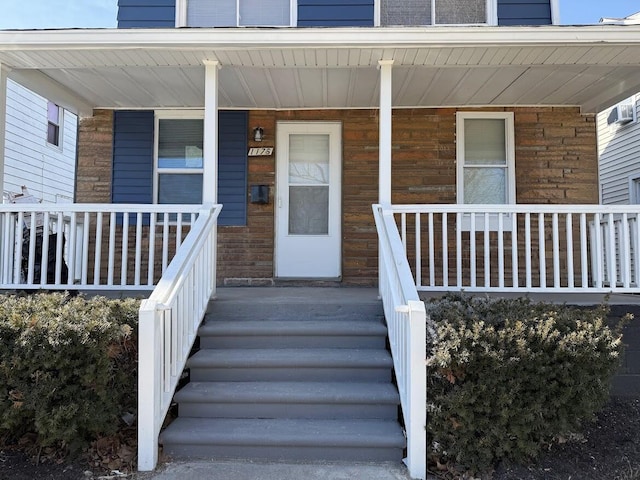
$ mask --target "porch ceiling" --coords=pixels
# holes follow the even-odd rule
[[[602,26],[594,27],[513,27],[369,29],[222,29],[7,31],[0,31],[0,63],[11,68],[9,76],[55,100],[56,94],[68,105],[74,97],[86,108],[201,108],[204,103],[204,60],[219,60],[219,103],[221,108],[270,109],[309,108],[376,108],[379,103],[378,60],[393,60],[393,105],[397,107],[523,105],[575,105],[587,112],[596,112],[640,89],[640,26]]]

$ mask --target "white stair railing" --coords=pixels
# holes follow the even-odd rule
[[[22,289],[129,290],[152,290],[178,249],[190,227],[196,219],[200,205],[70,204],[0,204],[0,247],[2,251],[0,262],[0,289]]]
[[[603,205],[392,205],[392,209],[400,229],[402,242],[414,276],[413,280],[419,291],[514,292],[640,293],[640,211],[637,205],[616,206]]]
[[[383,303],[397,383],[400,395],[407,439],[407,454],[406,463],[410,474],[413,478],[426,479],[426,316],[424,303],[420,301],[404,251],[401,239],[391,210],[378,205],[373,205],[373,211],[379,239],[379,288]]]
[[[176,388],[208,305],[216,287],[216,261],[217,219],[222,206],[216,205],[200,210],[196,221],[149,298],[142,302],[139,313],[138,414],[138,470],[149,471],[155,468],[158,458],[158,439],[161,427],[170,405]]]

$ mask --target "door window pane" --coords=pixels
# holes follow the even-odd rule
[[[296,235],[328,235],[329,205],[329,186],[291,186],[289,189],[289,234]],[[312,255],[314,252],[308,252]]]
[[[289,136],[289,184],[326,185],[329,183],[329,135],[323,134],[293,134]]]

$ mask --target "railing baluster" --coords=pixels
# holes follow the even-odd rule
[[[491,271],[490,250],[489,223],[490,219],[489,213],[485,212],[484,215],[484,237],[483,235],[484,243],[483,247],[484,253],[484,287],[488,289],[491,285],[490,278]]]
[[[463,288],[462,271],[462,221],[463,217],[461,212],[456,212],[456,288]]]
[[[115,252],[115,244],[116,222],[116,212],[111,212],[110,216],[109,233],[108,256],[108,267],[107,284],[112,287],[114,280],[114,274]]]
[[[147,284],[152,286],[154,282],[155,264],[155,249],[156,227],[156,214],[152,213],[150,216],[149,229],[149,236],[148,258]]]
[[[515,289],[519,287],[519,265],[518,256],[519,252],[518,241],[518,230],[517,213],[513,211],[512,216],[512,228],[511,232],[512,246],[512,285]]]
[[[638,218],[638,214],[636,213],[634,218],[635,222],[635,232],[633,244],[633,251],[635,270],[634,268],[635,286],[636,288],[640,287],[640,218]]]
[[[568,213],[566,216],[566,252],[567,262],[566,260],[567,268],[567,284],[568,288],[573,289],[575,285],[574,284],[574,264],[573,241],[573,229],[572,214]]]
[[[442,218],[442,264],[443,286],[448,288],[449,284],[449,270],[448,247],[448,235],[447,214],[448,213],[444,212],[441,214]],[[435,285],[435,282],[432,283]]]
[[[129,237],[129,212],[123,212],[122,233],[122,247],[121,260],[120,283],[122,285],[127,285],[128,281],[128,259]]]
[[[98,212],[96,218],[95,248],[94,267],[94,285],[99,285],[101,277],[101,268],[102,246],[102,240],[103,242],[102,234],[104,218],[103,217],[103,212]]]
[[[71,220],[69,227],[69,231],[68,235],[69,239],[68,246],[68,278],[67,285],[72,286],[75,282],[76,261],[77,247],[77,223],[76,212],[70,212]]]
[[[607,250],[609,281],[609,287],[614,289],[617,285],[616,251],[615,232],[615,225],[613,213],[609,213],[608,216],[607,228],[608,236],[608,246]]]
[[[526,212],[525,217],[525,266],[526,284],[526,288],[528,289],[532,288],[532,267],[531,263],[532,251],[531,226],[531,214],[528,212]]]
[[[498,284],[500,289],[503,289],[505,285],[504,256],[504,235],[503,214],[498,212],[498,228],[497,232],[498,238],[498,251],[497,255],[498,259]]]
[[[136,229],[135,252],[135,259],[134,282],[135,287],[140,285],[142,254],[142,237],[143,217],[142,212],[137,212],[136,217]]]
[[[401,236],[402,242],[404,249],[405,252],[407,252],[407,226],[406,213],[402,213],[401,216]]]
[[[620,259],[621,271],[624,288],[629,288],[631,281],[630,269],[629,267],[631,263],[631,241],[629,233],[630,232],[629,225],[629,219],[627,213],[622,213],[622,238],[619,239],[619,245],[621,246],[623,254]]]
[[[539,243],[538,247],[539,257],[539,286],[542,288],[546,288],[546,259],[545,236],[545,217],[544,213],[539,213],[538,218],[538,239]]]
[[[43,217],[42,248],[41,257],[40,280],[40,285],[43,286],[48,284],[48,259],[49,241],[50,237],[49,233],[50,229],[50,213],[46,210]]]
[[[91,225],[90,216],[89,212],[85,212],[84,217],[82,230],[83,234],[82,245],[82,255],[81,278],[81,285],[87,285],[88,281],[89,257],[89,232]]]
[[[182,241],[182,225],[183,221],[182,214],[177,214],[176,221],[175,243],[175,250],[176,254]]]
[[[559,219],[557,213],[552,213],[552,239],[553,261],[553,269],[554,287],[559,288],[560,286],[560,270],[559,247]]]
[[[415,281],[417,286],[421,286],[422,280],[422,269],[421,250],[420,213],[416,213],[415,216],[415,254],[416,258],[415,275],[416,276]]]
[[[22,253],[22,250],[24,234],[24,213],[20,210],[17,217],[16,238],[14,252],[13,278],[12,283],[19,284],[21,279]],[[31,216],[34,217],[33,213]]]
[[[163,229],[162,236],[163,240],[162,251],[162,274],[166,270],[168,263],[169,241],[169,216],[166,212],[163,215]]]
[[[587,222],[586,213],[582,213],[580,216],[580,235],[581,275],[581,288],[589,288],[588,276],[589,272],[588,263],[588,237]]]
[[[434,231],[434,216],[433,212],[429,212],[428,217],[428,228],[429,234],[428,238],[429,252],[429,285],[434,288],[435,285],[435,267],[434,263],[435,259]]]
[[[476,287],[476,217],[474,212],[472,212],[470,222],[470,282],[470,286],[474,288]]]

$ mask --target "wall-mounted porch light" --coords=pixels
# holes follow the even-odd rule
[[[263,140],[264,136],[264,130],[263,128],[258,126],[253,129],[253,140],[257,142],[261,142]]]

